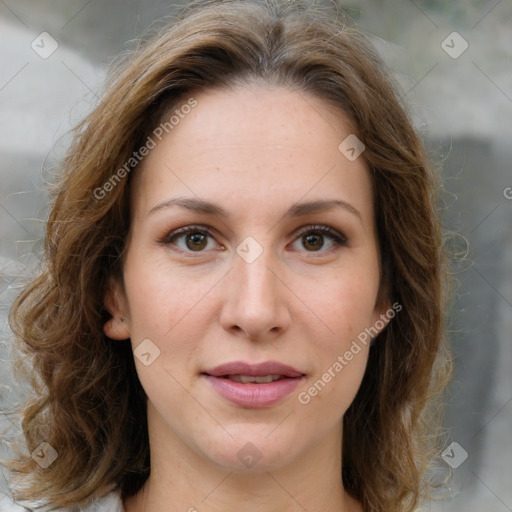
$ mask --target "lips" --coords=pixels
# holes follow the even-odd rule
[[[305,378],[305,374],[294,368],[284,364],[273,361],[256,364],[251,364],[243,362],[230,362],[208,370],[202,374],[214,391],[223,398],[238,406],[250,408],[268,407],[277,403],[292,393]]]

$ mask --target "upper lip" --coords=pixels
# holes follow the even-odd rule
[[[255,364],[248,363],[241,361],[233,361],[215,367],[202,372],[215,377],[230,375],[260,376],[275,375],[280,375],[288,377],[299,377],[305,374],[288,365],[274,361],[268,361]]]

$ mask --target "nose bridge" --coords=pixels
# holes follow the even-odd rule
[[[233,269],[230,273],[230,280],[226,290],[222,320],[224,327],[228,329],[239,328],[252,338],[256,338],[268,332],[285,326],[288,318],[286,305],[279,280],[270,269],[275,266],[275,259],[270,248],[262,243],[256,244],[254,240],[246,240],[239,245],[233,259]]]
[[[249,241],[240,245],[237,249],[237,255],[235,260],[234,277],[238,284],[239,299],[244,301],[246,305],[260,308],[263,306],[263,302],[268,305],[275,300],[275,277],[269,269],[272,265],[273,256],[269,247],[255,246],[254,242]],[[248,252],[244,254],[242,250],[249,248]]]
[[[250,293],[249,297],[258,298],[259,296],[267,294],[272,291],[273,285],[272,281],[274,277],[269,268],[271,264],[271,259],[270,250],[266,249],[253,261],[248,261],[240,257],[235,266],[236,275],[245,291]]]

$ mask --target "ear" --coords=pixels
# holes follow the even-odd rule
[[[381,306],[375,308],[374,312],[372,316],[373,320],[373,325],[369,330],[371,333],[372,340],[370,346],[374,345],[377,341],[376,339],[386,327],[389,323],[403,308],[399,302],[394,302],[391,306],[390,301],[386,300]]]
[[[372,317],[373,322],[371,332],[372,330],[372,337],[374,338],[380,334],[385,328],[390,321],[395,315],[395,310],[388,301],[380,304],[375,307]]]
[[[372,326],[370,330],[372,334],[372,346],[375,342],[375,339],[385,328],[398,311],[399,311],[403,308],[396,302],[391,306],[391,286],[388,272],[383,272],[381,276],[372,318]]]
[[[114,277],[110,276],[108,280],[107,289],[104,301],[105,307],[112,316],[104,325],[103,331],[109,338],[117,340],[125,340],[130,338],[129,319],[127,313],[127,302],[125,293],[122,285]]]

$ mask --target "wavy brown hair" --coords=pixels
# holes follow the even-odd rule
[[[444,325],[444,310],[447,305],[448,274],[438,202],[440,183],[389,73],[367,36],[348,26],[337,10],[321,9],[305,2],[270,1],[209,1],[200,1],[186,7],[173,22],[140,43],[112,68],[101,101],[76,129],[59,178],[52,192],[52,206],[47,224],[44,271],[23,290],[11,308],[9,320],[20,352],[33,369],[34,399],[22,406],[22,426],[25,444],[30,453],[44,440],[57,450],[58,458],[46,469],[41,469],[31,457],[19,455],[10,465],[17,499],[42,499],[59,507],[89,500],[112,485],[119,485],[124,498],[136,494],[149,475],[150,467],[146,412],[146,397],[137,376],[130,344],[108,339],[102,329],[109,316],[104,305],[109,276],[122,277],[122,257],[130,224],[129,193],[135,167],[99,197],[97,192],[116,174],[168,114],[193,94],[205,89],[234,87],[254,82],[280,86],[313,95],[348,116],[366,148],[363,154],[371,174],[382,271],[379,299],[401,304],[403,308],[378,337],[370,350],[368,365],[360,389],[344,417],[343,462],[340,477],[347,492],[360,501],[366,512],[411,512],[428,492],[428,469],[439,448],[439,409],[434,407],[451,371]]]

